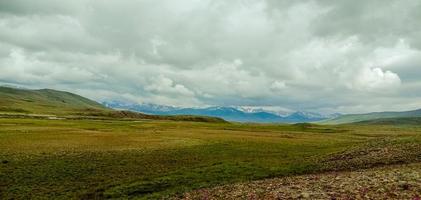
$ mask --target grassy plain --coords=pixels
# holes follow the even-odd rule
[[[196,189],[237,182],[242,182],[267,178],[334,170],[342,170],[406,162],[419,162],[421,154],[421,126],[353,125],[327,126],[303,124],[291,125],[272,125],[221,123],[211,123],[143,120],[138,121],[71,119],[64,120],[0,118],[0,199],[61,199],[65,198],[82,199],[131,198],[136,199],[150,199],[168,197]],[[386,149],[390,153],[384,154],[378,149]]]

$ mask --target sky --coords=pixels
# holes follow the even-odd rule
[[[31,88],[51,88],[73,92],[98,101],[113,100],[141,103],[150,103],[186,107],[217,106],[236,106],[259,107],[289,111],[309,111],[325,113],[359,113],[389,110],[408,110],[421,108],[421,0],[296,0],[126,0],[74,0],[70,1],[48,0],[0,0],[0,83]]]

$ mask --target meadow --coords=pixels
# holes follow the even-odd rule
[[[18,118],[0,118],[0,199],[132,199],[150,199],[176,197],[188,191],[221,185],[262,179],[328,171],[338,171],[401,163],[419,162],[421,158],[421,128],[416,125],[405,126],[373,125],[323,125],[301,124],[289,125],[261,124],[212,123],[154,120],[113,120],[75,119],[57,120]]]

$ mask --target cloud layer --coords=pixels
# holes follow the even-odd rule
[[[0,82],[36,88],[44,87],[68,90],[99,100],[114,99],[182,106],[203,106],[210,105],[270,107],[282,109],[348,113],[387,110],[421,109],[421,13],[421,4],[420,0],[384,1],[380,0],[334,1],[235,0],[231,1],[215,0],[111,0],[107,1],[79,0],[60,2],[53,0],[32,1],[28,0],[0,1]]]

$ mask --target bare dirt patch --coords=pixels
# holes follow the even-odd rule
[[[204,189],[185,194],[181,199],[416,199],[420,199],[421,193],[421,163],[414,163],[416,164],[399,165],[346,172],[335,172],[278,178],[217,187],[210,189]]]

